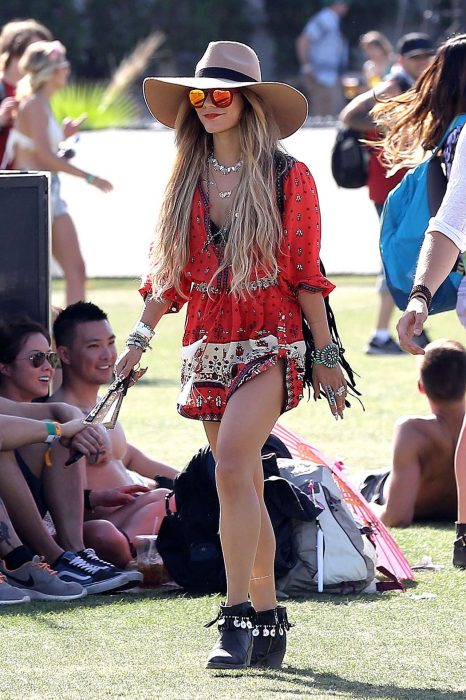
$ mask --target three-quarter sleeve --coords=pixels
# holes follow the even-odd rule
[[[466,124],[462,129],[457,143],[456,148],[446,192],[436,216],[430,219],[426,233],[438,231],[448,237],[458,248],[462,252],[466,251]]]
[[[184,274],[181,280],[181,294],[173,287],[163,292],[163,299],[170,302],[166,313],[176,313],[181,310],[181,309],[188,300],[191,284]],[[153,290],[150,275],[147,275],[142,278],[141,285],[139,288],[139,292],[145,301],[148,296],[152,296]]]
[[[321,227],[320,210],[316,187],[313,177],[304,163],[296,162],[289,170],[284,179],[284,201],[283,224],[284,238],[283,242],[284,266],[282,273],[292,291],[295,295],[302,291],[313,293],[322,293],[325,298],[334,288],[334,285],[322,275],[320,268],[320,249]]]

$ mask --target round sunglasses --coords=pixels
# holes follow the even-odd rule
[[[31,353],[28,357],[22,358],[18,358],[16,359],[26,360],[30,361],[34,368],[39,368],[44,364],[47,359],[52,368],[56,369],[59,365],[59,361],[57,353],[53,351],[45,352],[39,351]]]
[[[230,106],[233,100],[234,94],[240,90],[236,89],[220,89],[219,88],[206,90],[198,89],[191,89],[188,94],[190,103],[195,109],[199,109],[203,107],[208,95],[209,95],[213,105],[219,108],[226,108]]]

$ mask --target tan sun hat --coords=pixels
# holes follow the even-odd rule
[[[255,52],[245,44],[227,41],[210,42],[205,53],[197,65],[194,77],[166,78],[149,77],[144,80],[143,91],[147,106],[154,117],[167,127],[174,128],[179,108],[189,89],[236,88],[246,87],[260,96],[274,116],[279,128],[281,138],[288,137],[301,127],[307,116],[307,101],[303,94],[288,84],[276,82],[262,82],[259,60]]]

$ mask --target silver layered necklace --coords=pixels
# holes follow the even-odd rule
[[[215,171],[220,173],[223,175],[227,175],[231,173],[235,173],[239,171],[243,165],[243,161],[239,160],[235,165],[229,166],[225,166],[219,163],[217,159],[214,156],[211,152],[208,158],[208,162],[212,167]]]

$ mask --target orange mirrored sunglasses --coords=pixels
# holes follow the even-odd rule
[[[195,109],[199,109],[203,107],[208,95],[209,95],[213,105],[219,108],[226,108],[230,106],[232,102],[234,93],[238,92],[238,89],[221,89],[217,88],[208,90],[196,89],[191,89],[189,92],[189,99],[190,103]]]

